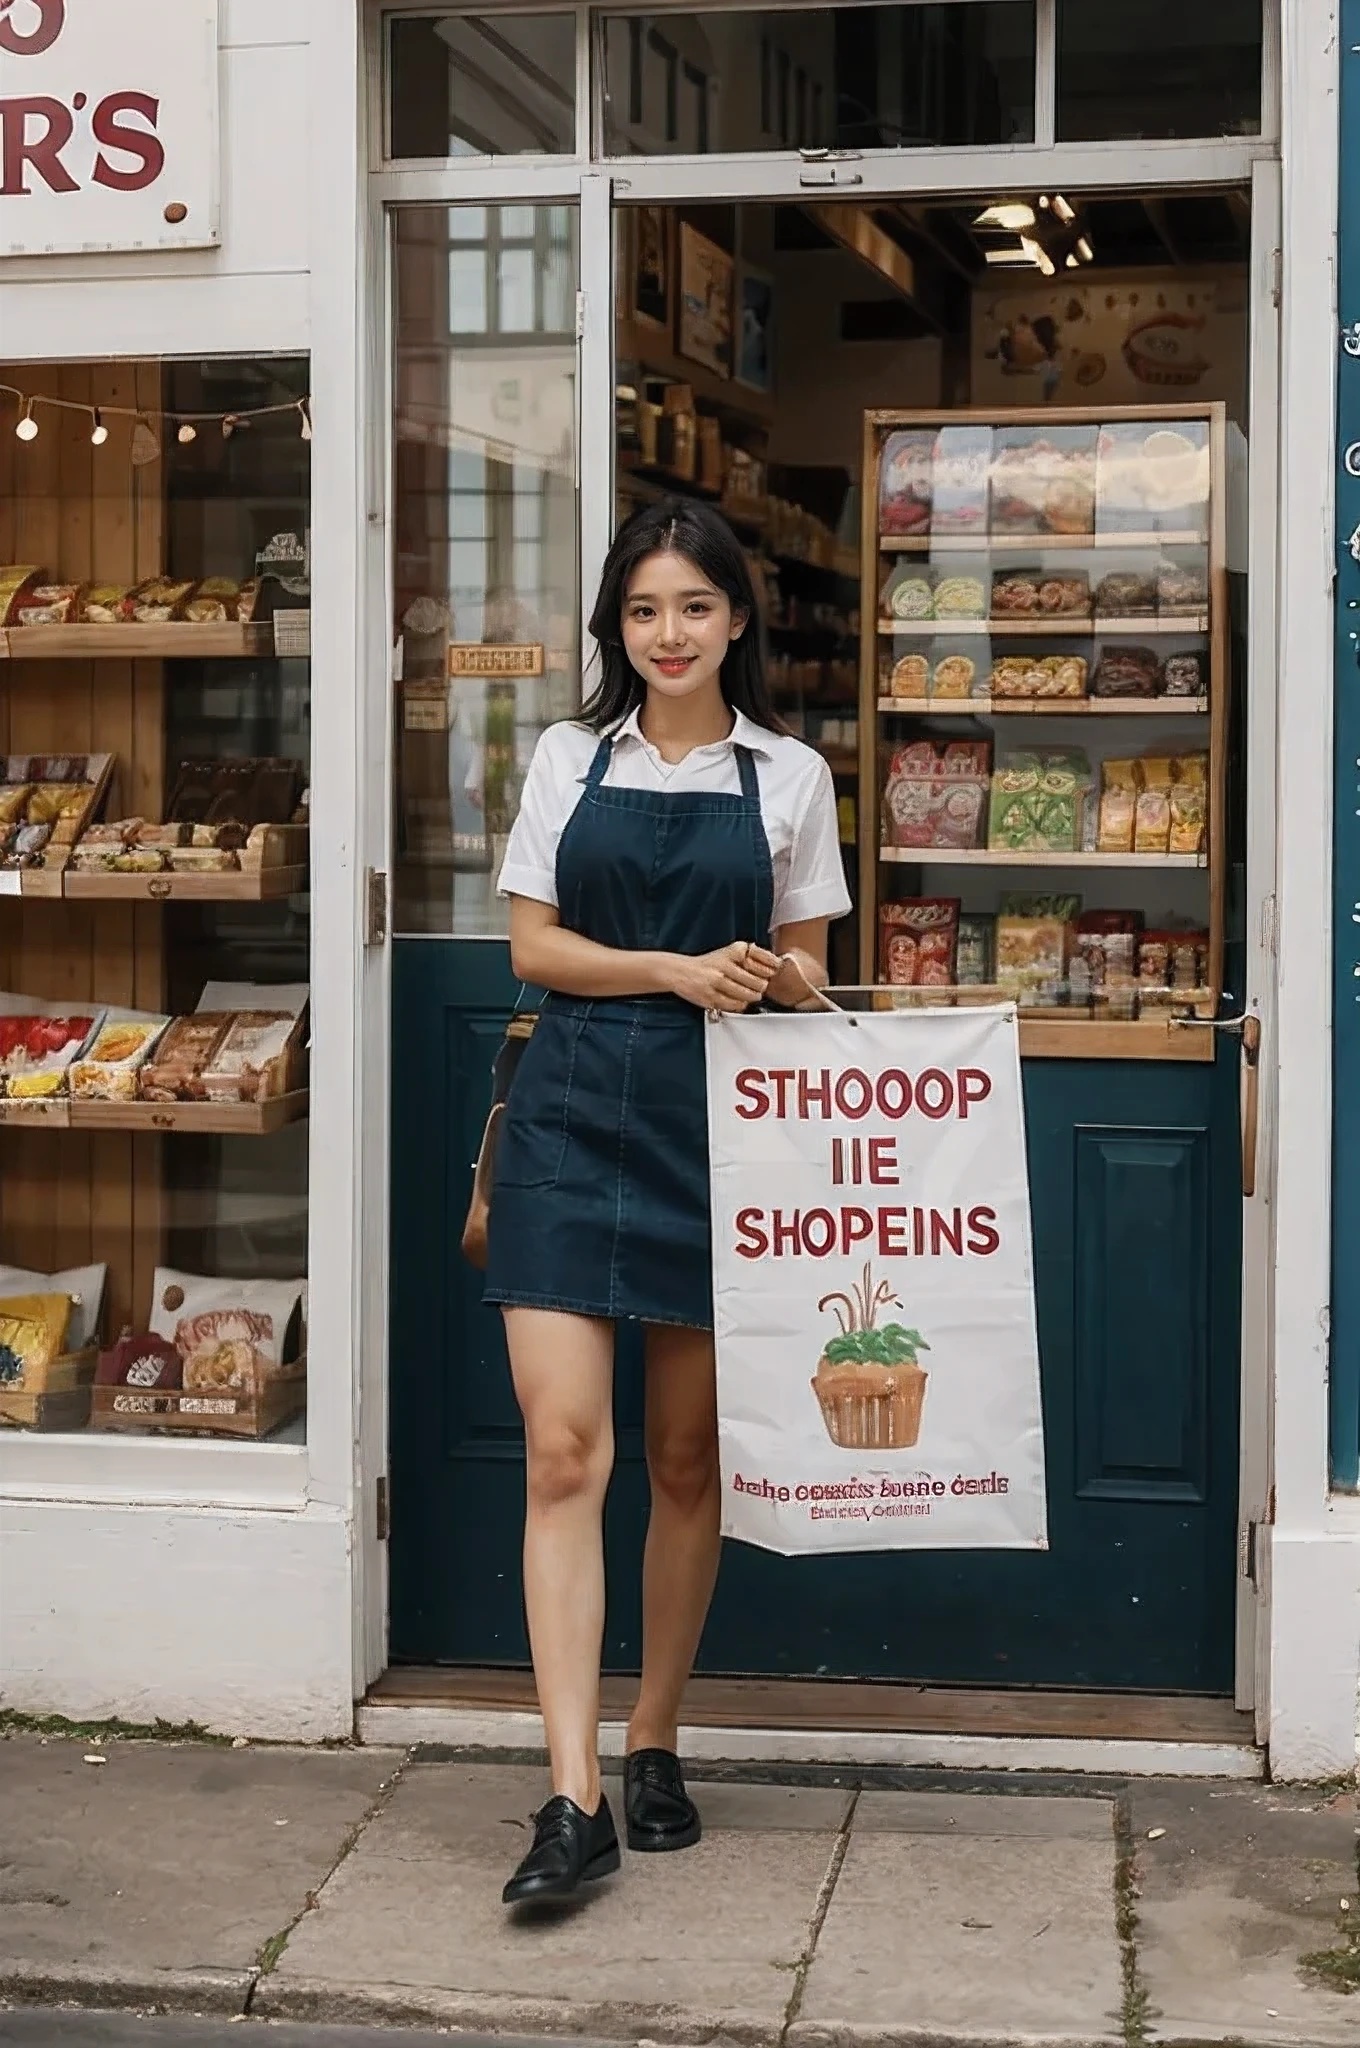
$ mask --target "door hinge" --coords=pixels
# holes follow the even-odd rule
[[[586,319],[587,301],[585,292],[578,290],[575,296],[575,337],[578,342],[584,338],[586,327]]]
[[[369,947],[379,946],[385,942],[388,934],[388,878],[385,871],[369,868],[366,872],[365,903],[365,945]]]
[[[1278,247],[1271,252],[1271,294],[1273,306],[1278,310],[1282,303],[1282,249]]]
[[[380,1475],[375,1481],[375,1510],[377,1539],[381,1542],[389,1541],[390,1534],[389,1482],[386,1475]]]
[[[1241,1535],[1241,1573],[1253,1587],[1259,1589],[1258,1562],[1259,1522],[1252,1520],[1244,1525]]]
[[[1278,939],[1277,898],[1273,892],[1263,898],[1261,904],[1260,929],[1260,940],[1262,949],[1272,957],[1277,953]]]

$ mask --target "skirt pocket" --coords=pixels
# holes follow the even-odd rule
[[[577,1020],[549,1014],[540,1018],[510,1086],[496,1153],[494,1187],[549,1190],[558,1184],[567,1150],[570,1095],[580,1026]]]

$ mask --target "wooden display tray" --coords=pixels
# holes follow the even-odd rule
[[[58,899],[62,897],[65,873],[75,841],[70,846],[49,844],[43,851],[41,865],[31,868],[0,871],[0,897]],[[91,771],[90,794],[80,819],[76,839],[96,816],[104,801],[113,775],[115,756],[111,753],[91,753],[85,757]],[[28,749],[28,758],[52,758],[56,749]]]
[[[261,862],[234,872],[128,875],[68,870],[63,879],[66,898],[82,900],[106,900],[228,902],[274,900],[289,896],[306,886],[310,875],[306,860],[308,829],[304,826],[269,827]]]
[[[98,1359],[97,1347],[57,1357],[42,1375],[43,1385],[30,1388],[0,1388],[0,1426],[53,1432],[83,1429],[89,1424],[94,1376]]]
[[[1158,637],[1167,635],[1204,636],[1210,628],[1207,613],[1126,618],[1102,618],[1065,616],[1049,619],[920,619],[902,620],[879,618],[878,633],[885,637],[946,637],[959,634],[1005,638],[1079,637],[1092,640],[1114,636]]]
[[[1114,716],[1139,715],[1205,716],[1210,710],[1208,698],[1051,698],[896,698],[888,696],[878,698],[879,713],[927,716],[1013,715],[1030,716]]]
[[[1215,1057],[1214,1032],[1176,1021],[1170,1014],[1132,1019],[1104,1019],[1081,1010],[1021,1008],[1018,1015],[1019,1047],[1022,1058],[1141,1059],[1210,1064]],[[878,989],[873,998],[873,1009],[882,1012],[983,1007],[1013,1000],[1007,991],[995,985],[938,989]],[[1184,1007],[1203,1017],[1211,1016],[1215,1001],[1209,991],[1195,991],[1183,999]]]
[[[309,1115],[309,1090],[296,1089],[260,1103],[231,1104],[199,1102],[164,1103],[73,1100],[65,1097],[32,1102],[0,1101],[0,1125],[31,1128],[224,1135],[263,1136]]]
[[[1205,870],[1208,866],[1207,854],[1064,852],[977,848],[968,849],[941,847],[914,848],[880,847],[879,853],[881,861],[905,865],[1078,868],[1175,869]]]
[[[15,660],[226,658],[272,655],[275,648],[272,621],[248,624],[169,622],[161,624],[104,624],[21,627],[0,630],[0,658]]]
[[[1207,534],[1187,529],[1160,533],[1153,532],[1062,535],[1048,534],[949,535],[945,534],[878,535],[881,552],[926,553],[1026,551],[1031,552],[1081,552],[1094,550],[1208,547]]]
[[[89,1426],[97,1431],[222,1435],[261,1440],[306,1410],[306,1380],[305,1365],[268,1383],[262,1395],[175,1389],[140,1389],[123,1386],[94,1386]]]

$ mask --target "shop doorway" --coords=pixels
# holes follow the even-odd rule
[[[394,966],[392,1467],[391,1654],[394,1662],[511,1666],[528,1663],[518,1583],[523,1454],[498,1323],[455,1254],[495,1044],[515,996],[493,878],[535,728],[576,708],[580,668],[576,486],[613,518],[669,490],[708,496],[727,510],[759,569],[781,711],[833,765],[857,913],[832,938],[836,980],[873,979],[879,902],[950,891],[968,915],[996,915],[1035,875],[878,872],[862,853],[883,791],[880,752],[908,736],[889,722],[865,749],[861,663],[890,564],[865,574],[864,414],[878,408],[987,422],[1018,409],[1138,410],[1170,431],[1186,398],[1221,403],[1233,492],[1244,490],[1250,324],[1250,202],[1242,191],[1128,197],[988,193],[924,205],[845,200],[617,206],[614,216],[614,459],[580,436],[573,315],[582,247],[570,205],[418,207],[396,215],[396,597],[401,649]],[[1027,1057],[1025,1076],[1050,1495],[1048,1554],[945,1554],[792,1562],[729,1546],[700,1663],[709,1672],[1232,1694],[1237,1577],[1242,1177],[1238,1044],[1226,1033],[1210,1057]],[[1224,561],[1221,1016],[1245,1007],[1246,563]],[[618,1469],[609,1506],[608,1668],[637,1668],[645,1488],[636,1349],[625,1332],[618,1351]],[[1044,868],[1041,894],[1082,894],[1079,912],[1134,912],[1144,931],[1192,931],[1208,924],[1206,869],[1075,873]],[[1125,600],[1150,621],[1123,649],[1195,655],[1207,631],[1158,621],[1157,579],[1194,578],[1200,556],[1159,547],[1090,567],[1154,586]],[[1045,711],[990,731],[994,744],[1084,745],[1096,766],[1113,755],[1114,721]],[[1209,722],[1151,710],[1119,729],[1124,755],[1209,754]],[[1045,264],[989,257],[1034,242]],[[1102,654],[1094,613],[1083,655],[1093,672]],[[919,731],[954,734],[923,712]]]

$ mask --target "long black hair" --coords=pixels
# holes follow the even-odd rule
[[[773,707],[766,675],[761,620],[748,561],[730,525],[715,508],[701,501],[674,496],[641,508],[621,526],[607,556],[589,628],[598,645],[599,680],[580,712],[580,722],[600,734],[610,729],[644,701],[647,687],[629,661],[623,641],[622,619],[628,584],[640,561],[657,552],[671,552],[686,558],[730,601],[734,614],[745,612],[748,621],[741,635],[729,645],[719,676],[725,702],[761,727],[779,734],[787,730]]]

